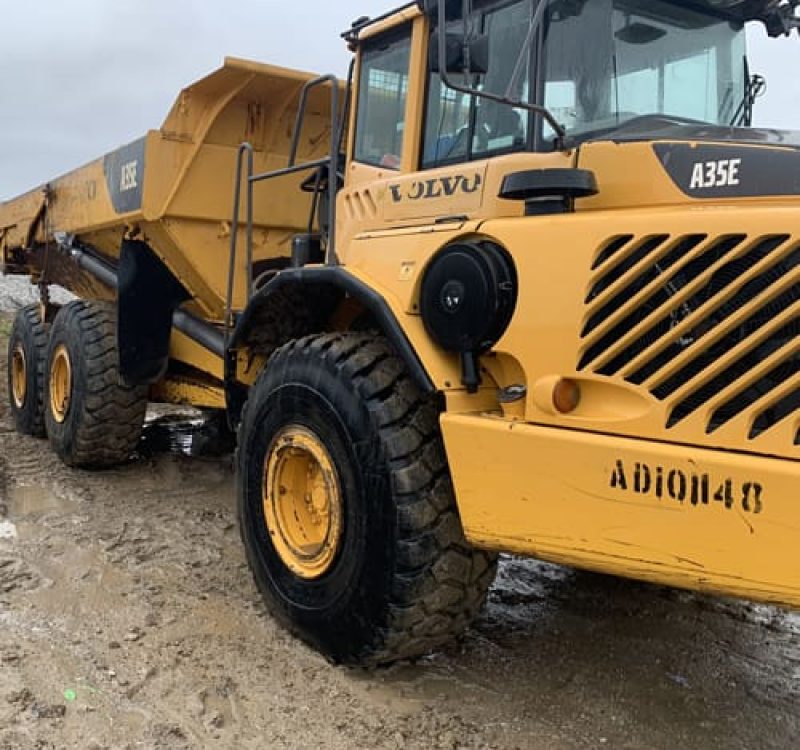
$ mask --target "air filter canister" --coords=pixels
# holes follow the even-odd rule
[[[489,350],[501,337],[510,323],[516,305],[518,288],[515,268],[510,256],[502,247],[490,242],[465,242],[451,245],[440,251],[429,264],[422,282],[420,308],[425,327],[431,338],[448,351],[477,355]]]

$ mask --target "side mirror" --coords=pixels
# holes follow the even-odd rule
[[[445,39],[445,72],[449,74],[461,74],[465,72],[472,74],[486,74],[489,68],[490,52],[490,39],[488,35],[481,35],[465,42],[463,35],[447,33]],[[431,35],[429,49],[429,72],[439,73],[443,70],[439,60],[439,35],[437,31]],[[467,58],[469,62],[467,67]]]
[[[475,37],[469,41],[467,46],[469,54],[470,66],[470,72],[485,74],[489,72],[490,54],[490,37],[487,33]]]

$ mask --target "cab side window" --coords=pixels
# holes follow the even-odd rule
[[[411,45],[411,25],[366,42],[362,50],[361,59],[354,159],[359,162],[392,169],[399,169],[402,153],[402,144],[404,132]]]
[[[498,102],[461,93],[444,86],[438,73],[431,73],[428,88],[422,167],[428,168],[472,160],[526,149],[529,137],[530,115],[525,111]],[[489,36],[490,49],[496,51],[492,54],[489,70],[467,82],[457,73],[450,74],[453,79],[479,89],[495,92],[505,92],[514,74],[514,66],[523,48],[530,22],[531,3],[517,0],[496,9],[488,11],[472,21],[478,29]],[[510,92],[512,96],[525,100],[528,96],[530,71],[526,68],[517,79],[517,90]],[[452,30],[454,34],[464,33],[461,22],[456,22]]]

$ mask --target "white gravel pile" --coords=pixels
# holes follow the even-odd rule
[[[0,312],[13,312],[26,305],[38,301],[38,290],[30,281],[30,277],[22,276],[12,276],[0,274]],[[66,290],[57,286],[51,286],[51,300],[62,305],[75,297]]]

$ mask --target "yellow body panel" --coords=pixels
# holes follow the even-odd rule
[[[707,199],[696,199],[689,197],[679,190],[669,176],[654,152],[652,140],[617,143],[608,141],[589,142],[581,146],[578,163],[581,168],[591,170],[598,176],[600,189],[598,195],[580,200],[576,205],[578,212],[602,209],[624,209],[676,205],[688,205],[701,210],[710,203]],[[737,211],[737,205],[757,206],[776,202],[776,196],[756,196],[740,197],[730,196],[723,201],[730,211]],[[762,145],[736,143],[736,149],[744,152],[766,148]],[[694,147],[707,144],[692,143]]]
[[[180,362],[190,363],[195,367],[221,383],[224,376],[222,360],[214,354],[180,331],[173,329],[170,341],[170,357]]]
[[[726,205],[601,212],[489,222],[481,226],[484,233],[511,249],[530,247],[532,252],[514,252],[522,291],[515,316],[494,351],[520,362],[528,390],[526,420],[578,429],[655,438],[696,445],[757,452],[800,459],[800,447],[793,442],[799,421],[797,416],[755,438],[747,438],[755,415],[780,395],[773,394],[707,435],[709,418],[731,392],[723,389],[674,428],[665,429],[670,410],[680,398],[682,390],[663,400],[654,397],[650,390],[668,379],[678,367],[700,353],[730,328],[726,326],[700,337],[678,357],[664,363],[661,370],[639,387],[624,378],[637,368],[635,358],[614,378],[592,371],[594,366],[579,368],[582,353],[627,312],[641,307],[642,298],[665,283],[662,275],[642,292],[621,303],[615,317],[596,333],[583,338],[580,334],[588,319],[614,292],[614,288],[590,305],[584,299],[595,275],[591,267],[598,253],[610,238],[624,232],[639,238],[664,233],[664,252],[679,238],[697,234],[708,235],[692,252],[701,253],[717,238],[737,234],[747,238],[693,281],[694,290],[723,264],[746,253],[765,237],[786,234],[788,239],[767,260],[768,264],[795,251],[798,238],[794,233],[798,207],[775,202],[770,207],[732,209]],[[536,401],[537,383],[553,376],[576,378],[585,394],[577,410],[569,415],[556,415]],[[607,360],[640,335],[640,329],[664,313],[656,311],[639,327],[615,338],[604,355]],[[743,350],[739,347],[720,357],[690,382],[697,384],[707,382]],[[767,289],[760,299],[770,299],[800,282],[800,268],[796,267],[786,277]],[[723,298],[742,288],[764,266],[755,266],[720,294]],[[676,323],[663,341],[674,340],[698,318],[696,314]],[[765,331],[799,315],[796,302]],[[796,341],[775,355],[789,360],[798,346]],[[759,375],[757,367],[736,382],[740,384]],[[735,320],[753,312],[753,305],[746,306]],[[681,301],[672,297],[668,303],[674,308]],[[797,379],[790,379],[788,387],[797,387]]]
[[[489,417],[445,414],[441,423],[465,532],[472,543],[492,549],[507,550],[556,562],[667,584],[734,594],[800,606],[800,569],[794,557],[800,537],[800,519],[796,499],[800,468],[798,462],[593,434],[589,432],[538,426]]]
[[[223,387],[214,387],[203,381],[179,376],[170,376],[160,381],[150,389],[150,401],[193,406],[199,408],[220,409],[225,409],[225,395]]]

